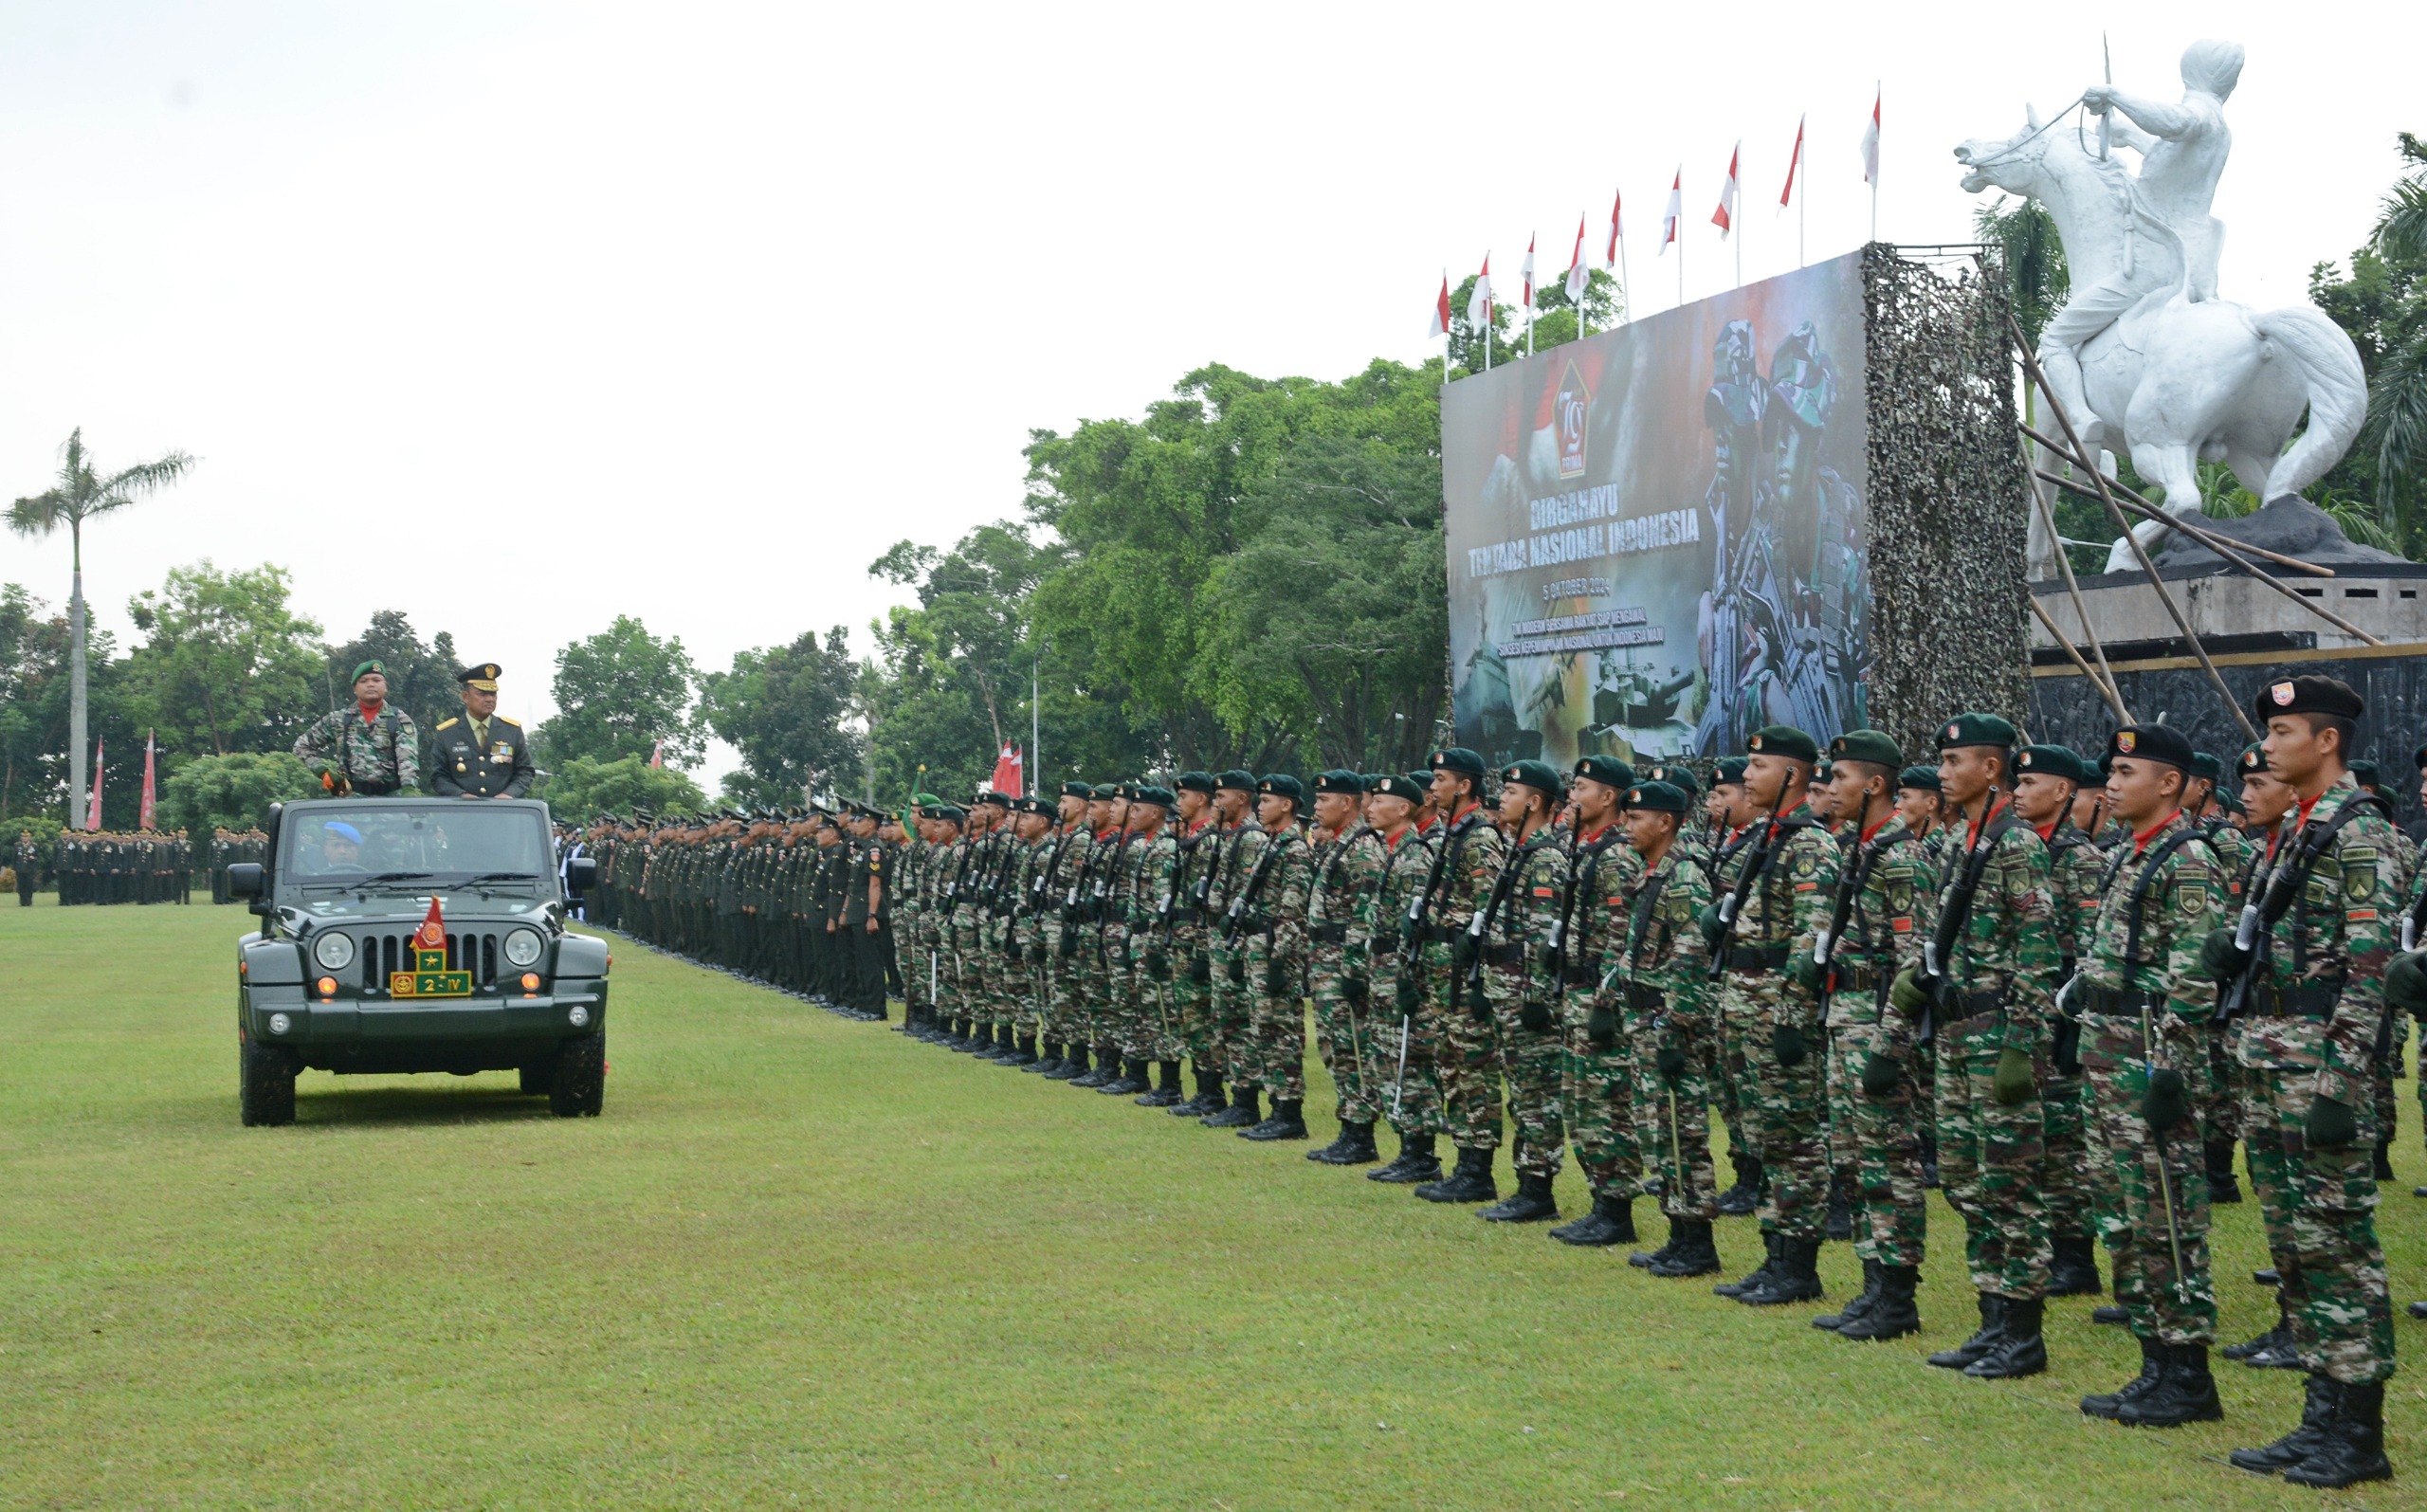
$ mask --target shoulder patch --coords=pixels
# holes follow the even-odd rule
[[[443,731],[459,723],[459,718],[448,718],[434,727],[439,731]]]

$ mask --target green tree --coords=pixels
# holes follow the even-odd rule
[[[70,533],[72,569],[69,623],[69,823],[80,828],[84,820],[89,701],[87,683],[88,622],[82,580],[81,537],[84,524],[131,506],[141,498],[175,481],[193,465],[192,456],[179,451],[102,476],[82,447],[79,427],[63,446],[59,483],[43,494],[16,499],[9,511],[9,529],[22,536],[45,538],[64,527]]]
[[[1566,296],[1563,269],[1550,274],[1551,283],[1536,290],[1536,315],[1533,337],[1537,354],[1579,338],[1577,303]],[[1615,278],[1607,271],[1589,269],[1581,301],[1590,335],[1611,330],[1623,317],[1624,307]],[[1514,333],[1515,349],[1522,354],[1524,337],[1522,328]]]
[[[319,684],[328,708],[340,706],[349,696],[352,669],[366,660],[380,660],[387,668],[390,702],[406,712],[427,735],[439,721],[460,713],[460,685],[455,678],[461,665],[451,633],[442,630],[425,646],[402,610],[390,609],[373,612],[364,630],[351,641],[328,649]]]
[[[723,778],[722,792],[734,801],[753,808],[788,806],[801,802],[805,789],[856,786],[862,774],[863,743],[847,725],[853,716],[858,669],[849,652],[846,629],[836,625],[822,644],[814,633],[804,632],[789,645],[738,651],[729,672],[706,674],[701,681],[701,715],[711,732],[739,750],[744,768]]]
[[[606,760],[580,756],[556,765],[533,795],[546,800],[554,817],[562,822],[581,824],[606,813],[630,814],[636,811],[664,814],[697,812],[707,808],[707,799],[696,781],[684,773],[668,768],[651,768],[644,756],[635,755]]]
[[[2427,556],[2427,487],[2418,465],[2427,453],[2427,142],[2405,131],[2397,139],[2404,173],[2384,202],[2369,243],[2352,253],[2347,278],[2327,263],[2312,268],[2309,297],[2351,336],[2370,379],[2369,415],[2351,452],[2320,483],[2321,506],[2337,498],[2364,501],[2413,558]]]
[[[48,606],[19,584],[0,585],[0,820],[37,811],[58,811],[60,793],[64,785],[64,722],[50,716],[64,711],[67,619],[48,613]]]
[[[699,675],[679,637],[655,638],[635,616],[618,615],[606,630],[560,648],[552,688],[557,714],[533,732],[536,760],[556,766],[585,756],[609,763],[630,754],[647,759],[661,739],[667,765],[697,766],[703,755],[705,744],[691,710]]]
[[[233,751],[284,750],[320,708],[323,662],[319,625],[292,611],[290,575],[275,564],[223,574],[208,561],[170,570],[162,589],[145,591],[129,601],[129,614],[147,641],[134,653],[133,677],[146,693],[170,750],[224,756]]]
[[[157,812],[158,826],[164,829],[186,829],[192,837],[206,837],[217,827],[243,829],[264,824],[269,804],[320,796],[319,783],[299,758],[284,751],[243,752],[197,757],[182,762],[161,786]]]

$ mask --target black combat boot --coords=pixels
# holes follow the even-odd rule
[[[1133,1095],[1146,1090],[1151,1084],[1148,1062],[1124,1057],[1121,1062],[1122,1070],[1120,1075],[1099,1086],[1096,1090],[1104,1095]]]
[[[1044,1052],[1035,1063],[1022,1068],[1031,1074],[1049,1075],[1063,1065],[1063,1046],[1059,1041],[1044,1040],[1042,1047]]]
[[[1414,1185],[1437,1181],[1442,1176],[1442,1168],[1435,1150],[1436,1137],[1431,1134],[1401,1133],[1399,1154],[1390,1162],[1368,1175],[1369,1180],[1389,1184]]]
[[[1668,1239],[1657,1248],[1651,1251],[1632,1251],[1627,1258],[1631,1267],[1653,1270],[1662,1263],[1672,1257],[1679,1240],[1681,1220],[1670,1218]]]
[[[1833,1171],[1829,1186],[1823,1233],[1826,1239],[1846,1242],[1853,1239],[1853,1226],[1851,1194],[1852,1182]]]
[[[1093,1067],[1070,1079],[1069,1084],[1072,1087],[1092,1090],[1114,1079],[1120,1072],[1116,1055],[1100,1046],[1095,1047]]]
[[[1546,1172],[1518,1172],[1516,1189],[1509,1196],[1481,1211],[1476,1216],[1487,1221],[1517,1223],[1548,1220],[1559,1216],[1553,1188],[1553,1174]]]
[[[2203,1149],[2206,1178],[2211,1204],[2238,1203],[2243,1200],[2234,1165],[2235,1144],[2231,1139],[2206,1140]]]
[[[1815,1328],[1835,1331],[1867,1316],[1876,1303],[1885,1268],[1876,1260],[1866,1258],[1862,1262],[1865,1280],[1863,1290],[1838,1313],[1816,1316],[1811,1321]]]
[[[2333,1412],[2322,1427],[2319,1444],[2302,1460],[2284,1471],[2287,1483],[2320,1488],[2341,1488],[2365,1481],[2390,1479],[2393,1472],[2383,1448],[2383,1384],[2340,1384]]]
[[[954,1047],[958,1050],[983,1060],[994,1048],[992,1026],[973,1020],[968,1023],[968,1032],[963,1041]]]
[[[1177,1060],[1158,1062],[1160,1074],[1159,1085],[1135,1100],[1137,1105],[1153,1108],[1168,1108],[1177,1106],[1183,1101],[1180,1084],[1181,1065]]]
[[[1262,1120],[1258,1105],[1259,1090],[1251,1085],[1232,1086],[1229,1106],[1200,1120],[1203,1126],[1219,1129],[1236,1129],[1251,1127]]]
[[[1416,1187],[1414,1194],[1426,1200],[1440,1203],[1489,1203],[1497,1197],[1498,1192],[1492,1172],[1495,1151],[1489,1148],[1472,1149],[1458,1146],[1456,1167],[1447,1178]]]
[[[2374,1147],[2373,1159],[2373,1178],[2380,1183],[2391,1182],[2395,1175],[2389,1157],[2391,1139],[2377,1141]]]
[[[1586,1214],[1575,1222],[1550,1230],[1549,1236],[1562,1243],[1578,1247],[1605,1247],[1634,1241],[1637,1236],[1632,1211],[1632,1198],[1609,1193],[1597,1193]]]
[[[1719,1198],[1718,1211],[1722,1216],[1738,1217],[1750,1215],[1757,1210],[1764,1175],[1761,1162],[1757,1158],[1732,1151],[1729,1157],[1735,1175],[1735,1184]]]
[[[2129,1325],[2129,1312],[2126,1306],[2109,1304],[2093,1308],[2089,1316],[2094,1324],[2113,1326]]]
[[[988,1046],[977,1052],[976,1058],[993,1064],[1002,1064],[1015,1059],[1017,1052],[1016,1043],[1011,1027],[1007,1025],[996,1025],[988,1032]]]
[[[2150,1393],[2164,1375],[2168,1360],[2166,1347],[2153,1339],[2137,1337],[2142,1357],[2142,1367],[2138,1375],[2116,1392],[2088,1394],[2079,1400],[2080,1411],[2086,1415],[2113,1420],[2117,1418],[2124,1405]]]
[[[1676,1218],[1670,1220],[1670,1237],[1664,1248],[1667,1258],[1656,1261],[1650,1268],[1652,1275],[1667,1279],[1687,1279],[1716,1273],[1722,1266],[1713,1241],[1712,1226],[1709,1220]]]
[[[1921,1327],[1915,1296],[1919,1279],[1918,1266],[1883,1266],[1872,1306],[1861,1317],[1842,1323],[1836,1332],[1839,1338],[1860,1341],[1874,1341],[1902,1338],[1918,1332]]]
[[[1781,1245],[1781,1261],[1764,1284],[1741,1291],[1734,1300],[1751,1306],[1771,1306],[1818,1300],[1825,1292],[1816,1271],[1817,1258],[1823,1243],[1819,1237],[1784,1240]]]
[[[2044,1299],[2009,1299],[2004,1306],[1998,1338],[1993,1346],[1964,1369],[1964,1374],[1975,1378],[1995,1379],[2020,1377],[2043,1373],[2048,1366],[2042,1329],[2045,1306]]]
[[[1974,1335],[1951,1350],[1934,1353],[1927,1357],[1927,1363],[1935,1367],[1961,1370],[1964,1369],[1984,1356],[1997,1342],[2000,1335],[2006,1299],[1984,1291],[1977,1296],[1981,1325]]]
[[[1732,1299],[1766,1282],[1778,1267],[1781,1249],[1781,1242],[1774,1230],[1762,1233],[1764,1259],[1752,1272],[1736,1282],[1717,1284],[1712,1289],[1714,1294]]]
[[[1045,1074],[1049,1081],[1070,1082],[1085,1075],[1088,1068],[1088,1054],[1086,1045],[1073,1042],[1065,1047],[1060,1065]]]
[[[2222,1414],[2217,1388],[2209,1369],[2207,1346],[2199,1344],[2161,1345],[2162,1375],[2150,1390],[2122,1398],[2115,1420],[2134,1427],[2179,1427],[2189,1423],[2219,1420]]]
[[[2053,1257],[2048,1292],[2050,1296],[2099,1295],[2102,1289],[2092,1239],[2086,1234],[2062,1234],[2052,1237]]]
[[[1341,1166],[1366,1163],[1379,1157],[1375,1146],[1373,1120],[1360,1122],[1342,1120],[1338,1137],[1332,1143],[1306,1153],[1306,1158],[1312,1162]]]
[[[1240,1138],[1262,1142],[1303,1140],[1308,1138],[1308,1132],[1303,1119],[1303,1100],[1275,1098],[1270,1117],[1255,1125],[1238,1132]]]
[[[2254,1473],[2273,1474],[2304,1462],[2323,1445],[2327,1425],[2333,1417],[2344,1387],[2324,1373],[2311,1373],[2308,1378],[2304,1408],[2300,1422],[2290,1433],[2266,1446],[2254,1448],[2236,1448],[2229,1454],[2231,1465]]]
[[[1175,1116],[1203,1118],[1221,1111],[1228,1103],[1222,1080],[1217,1076],[1209,1075],[1200,1067],[1197,1073],[1197,1092],[1189,1101],[1168,1111]]]

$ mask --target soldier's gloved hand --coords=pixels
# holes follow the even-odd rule
[[[2305,1142],[2310,1148],[2331,1150],[2343,1149],[2351,1145],[2358,1137],[2358,1128],[2353,1109],[2339,1101],[2321,1096],[2314,1100],[2305,1129]]]
[[[1890,1002],[1901,1014],[1910,1016],[1918,1012],[1928,1000],[1927,991],[1921,985],[1916,969],[1909,967],[1899,973],[1891,984],[1889,994]]]
[[[1284,962],[1275,958],[1268,961],[1264,974],[1263,984],[1266,996],[1278,997],[1287,995],[1290,990],[1289,975]]]
[[[2189,1107],[2186,1081],[2180,1071],[2170,1068],[2160,1068],[2150,1072],[2142,1108],[2144,1121],[2152,1131],[2162,1133],[2178,1124],[2188,1115]]]
[[[1199,986],[1210,986],[1212,979],[1210,958],[1202,952],[1192,955],[1189,967],[1189,976],[1193,984]]]
[[[2033,1066],[2029,1056],[2017,1048],[2010,1046],[2000,1050],[1993,1079],[1993,1096],[2001,1106],[2016,1106],[2028,1100],[2034,1089]]]
[[[1010,963],[1016,964],[1021,961],[1021,947],[1016,938],[1010,938],[1006,939],[1004,950],[1005,957]]]
[[[1900,1078],[1901,1067],[1898,1062],[1886,1054],[1874,1051],[1867,1055],[1861,1073],[1861,1084],[1866,1094],[1874,1098],[1886,1098],[1894,1090]]]
[[[2397,956],[2387,969],[2384,978],[2384,999],[2387,1010],[2406,1011],[2417,1017],[2427,1017],[2427,951],[2415,951]]]
[[[1682,1047],[1673,1040],[1664,1039],[1655,1051],[1655,1066],[1662,1078],[1672,1084],[1683,1077],[1688,1068],[1688,1059]]]
[[[1491,1016],[1491,1008],[1487,982],[1479,975],[1469,985],[1468,999],[1470,1014],[1477,1023],[1489,1023]]]
[[[1480,945],[1471,931],[1460,931],[1452,944],[1452,972],[1463,974],[1472,966],[1480,953]]]
[[[1594,1046],[1605,1047],[1615,1043],[1616,1032],[1616,1021],[1614,1010],[1606,1001],[1596,1000],[1589,1011],[1585,1029],[1588,1038]]]
[[[1402,921],[1400,929],[1400,943],[1402,952],[1413,952],[1417,946],[1420,940],[1423,927],[1411,919]]]
[[[1786,977],[1797,986],[1808,992],[1817,992],[1822,982],[1822,969],[1810,951],[1796,950],[1791,953],[1785,971]]]
[[[1247,978],[1244,957],[1235,956],[1228,962],[1227,978],[1232,986],[1244,986]]]
[[[2220,925],[2209,933],[2201,947],[2199,968],[2201,975],[2213,980],[2221,982],[2237,976],[2248,963],[2251,953],[2235,945],[2235,928]]]
[[[1159,946],[1150,946],[1145,955],[1145,970],[1150,978],[1159,982],[1167,983],[1172,980],[1172,969],[1168,955]]]
[[[1520,1008],[1520,1024],[1527,1032],[1538,1033],[1547,1032],[1552,1028],[1552,1016],[1547,1005],[1536,1000],[1529,999]]]
[[[1697,923],[1707,949],[1716,953],[1726,937],[1727,927],[1722,920],[1719,908],[1715,905],[1706,905],[1697,916]]]
[[[1362,976],[1343,976],[1340,985],[1342,997],[1353,1006],[1361,1010],[1366,1006],[1370,998],[1370,983]]]
[[[1079,943],[1077,930],[1066,928],[1061,938],[1060,954],[1065,958],[1074,958],[1078,953]]]
[[[1799,1028],[1792,1024],[1782,1024],[1775,1030],[1773,1038],[1773,1050],[1779,1065],[1784,1067],[1797,1066],[1807,1058],[1808,1048],[1804,1035]]]
[[[1395,980],[1395,1003],[1402,1017],[1413,1016],[1420,1007],[1420,989],[1413,971],[1403,969]]]

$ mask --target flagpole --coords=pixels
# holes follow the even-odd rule
[[[1877,213],[1880,173],[1875,167],[1870,176],[1870,241],[1877,242]],[[1875,81],[1874,127],[1878,122],[1881,94],[1884,89],[1884,79]],[[1878,155],[1875,144],[1874,156]]]
[[[1622,319],[1632,320],[1632,309],[1626,261],[1626,252],[1622,228],[1623,224],[1621,213],[1617,237],[1619,252],[1619,273],[1621,284]]]

